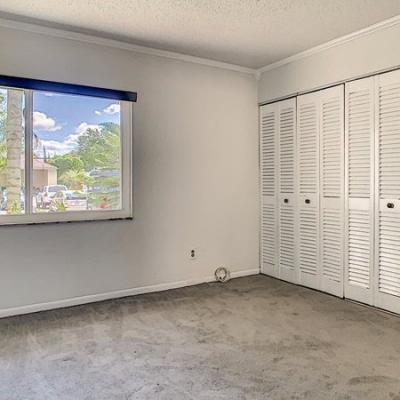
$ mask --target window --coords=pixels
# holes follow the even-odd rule
[[[132,217],[131,194],[131,157],[132,101],[136,101],[136,94],[101,89],[39,81],[0,77],[0,224],[37,223],[81,220],[127,218]],[[3,85],[11,80],[10,85]]]

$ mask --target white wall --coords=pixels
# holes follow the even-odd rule
[[[310,90],[318,87],[391,68],[400,66],[400,25],[398,24],[359,37],[355,39],[312,55],[263,73],[260,78],[258,99],[260,103],[277,98],[294,94],[298,92]]]
[[[138,102],[135,107],[134,134],[134,185],[135,221],[79,223],[35,226],[0,227],[0,315],[26,310],[4,310],[34,304],[151,285],[187,281],[203,281],[211,277],[216,267],[225,266],[240,274],[259,267],[257,83],[252,76],[241,73],[91,44],[10,29],[0,28],[0,74],[69,82],[138,91]],[[189,260],[188,253],[193,246],[199,253],[195,261]]]

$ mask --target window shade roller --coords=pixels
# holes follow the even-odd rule
[[[135,92],[95,87],[75,84],[47,81],[27,78],[13,77],[2,75],[0,75],[0,86],[13,87],[11,88],[36,90],[48,92],[54,92],[74,95],[78,95],[102,98],[106,98],[114,100],[136,102],[137,100],[137,93]]]

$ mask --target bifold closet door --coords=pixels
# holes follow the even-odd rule
[[[297,201],[298,209],[298,219],[297,226],[298,248],[297,264],[298,272],[298,280],[299,284],[316,289],[320,289],[320,282],[321,270],[319,258],[319,239],[320,235],[319,222],[319,131],[320,105],[320,92],[315,92],[308,94],[302,95],[297,98],[297,153],[298,191]]]
[[[375,78],[375,157],[376,161],[375,172],[376,191],[375,208],[375,305],[379,307],[400,313],[400,70],[380,75]]]
[[[279,240],[278,221],[279,217],[278,206],[278,178],[279,166],[278,162],[279,150],[278,122],[279,108],[277,102],[260,107],[260,152],[261,192],[262,196],[261,205],[261,262],[262,272],[273,277],[279,277],[279,261],[278,257],[279,251]]]
[[[296,98],[277,102],[278,110],[278,122],[279,126],[278,130],[279,152],[279,253],[279,278],[293,283],[297,283],[296,264],[296,164]]]
[[[298,279],[300,284],[339,296],[343,296],[344,204],[344,92],[343,85],[299,96],[297,100],[297,117],[298,209],[298,221],[297,225],[298,239],[297,261]]]
[[[260,108],[260,148],[262,205],[261,232],[261,260],[263,273],[292,282],[296,282],[295,258],[296,254],[296,233],[295,229],[296,217],[296,167],[295,156],[296,134],[296,99],[287,100],[266,105]]]
[[[345,297],[368,304],[374,304],[373,276],[374,266],[374,155],[374,78],[371,77],[347,83],[345,89],[345,189],[346,196],[345,205],[345,223],[346,229],[345,252]]]
[[[344,128],[344,89],[341,85],[320,91],[320,225],[321,232],[320,236],[321,244],[320,248],[321,276],[321,290],[341,297],[343,296],[344,254]]]
[[[373,77],[358,80],[342,85],[300,96],[296,99],[289,99],[261,107],[260,117],[261,131],[261,176],[262,210],[261,245],[262,269],[266,274],[336,295],[345,297],[400,313],[400,69]]]

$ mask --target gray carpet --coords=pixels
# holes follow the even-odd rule
[[[61,400],[193,399],[198,400],[219,399],[234,400],[238,399],[289,400],[301,399],[370,400],[400,400],[400,318],[262,276],[234,279],[226,284],[206,284],[193,287],[0,320],[0,400]]]

